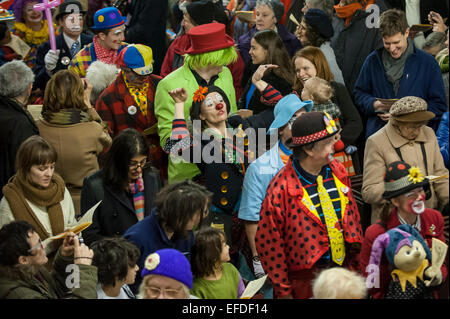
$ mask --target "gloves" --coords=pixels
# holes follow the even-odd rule
[[[442,283],[443,277],[442,279],[442,274],[441,269],[433,266],[431,266],[426,269],[424,273],[426,277],[430,278],[430,280],[424,280],[425,285],[428,287],[432,286],[436,286]]]
[[[45,56],[44,58],[45,66],[47,70],[51,71],[56,68],[57,63],[59,58],[60,50],[55,50],[57,51],[51,50],[49,50]]]
[[[254,274],[256,278],[259,278],[265,275],[265,273],[260,260],[255,260],[255,258],[253,258],[253,264]]]
[[[351,154],[352,154],[357,151],[357,147],[352,145],[350,145],[345,148],[345,153],[350,155]]]

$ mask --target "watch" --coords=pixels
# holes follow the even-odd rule
[[[256,255],[252,257],[252,260],[255,262],[260,262],[260,259],[258,255]]]

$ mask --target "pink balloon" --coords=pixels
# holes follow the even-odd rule
[[[53,8],[60,5],[61,0],[54,0],[49,2],[48,0],[43,0],[43,2],[35,5],[33,7],[34,10],[39,11],[45,11],[45,13],[47,21],[49,33],[49,40],[51,49],[56,51],[56,42],[52,16],[51,11],[52,7]]]

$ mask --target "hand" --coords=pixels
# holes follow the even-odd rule
[[[237,113],[240,117],[244,119],[249,117],[253,115],[253,111],[252,110],[244,109],[239,109],[237,112]]]
[[[380,114],[377,114],[378,117],[382,120],[386,122],[388,122],[390,117],[390,113],[384,113]]]
[[[252,77],[252,80],[253,84],[257,84],[254,82],[257,82],[261,80],[264,75],[265,71],[271,68],[278,68],[278,65],[270,64],[266,64],[264,65],[260,65],[256,71],[254,73]]]
[[[73,232],[69,232],[65,238],[61,247],[61,255],[66,257],[75,255],[74,254],[74,239],[75,235]]]
[[[374,111],[378,111],[380,110],[384,111],[388,111],[390,107],[390,105],[384,103],[378,100],[375,100],[373,104]]]
[[[187,92],[185,88],[177,88],[168,92],[176,104],[179,103],[185,103],[187,99]]]
[[[94,255],[93,251],[87,246],[83,243],[84,244],[80,244],[78,240],[78,236],[75,236],[73,240],[74,246],[74,262],[75,264],[86,265],[91,265],[92,263],[92,259]]]
[[[265,273],[261,263],[261,261],[257,261],[253,260],[253,266],[254,274],[256,278],[259,278],[265,275]]]
[[[83,81],[85,89],[84,90],[84,100],[88,108],[92,106],[90,102],[90,98],[93,86],[89,82],[87,78],[82,78],[81,80]]]
[[[431,266],[427,268],[424,273],[426,277],[430,278],[430,280],[424,280],[425,285],[428,287],[432,286],[436,286],[442,283],[442,274],[441,269],[438,268],[433,266]]]
[[[417,31],[411,31],[410,29],[409,34],[409,38],[413,39],[420,33]]]
[[[51,50],[49,50],[45,56],[44,58],[45,66],[47,70],[51,71],[56,68],[57,63],[59,58],[60,50],[55,50],[57,51]]]
[[[428,19],[431,25],[432,23],[433,27],[432,31],[435,32],[444,32],[447,30],[447,26],[446,26],[442,17],[439,13],[432,11],[431,11],[428,16]]]

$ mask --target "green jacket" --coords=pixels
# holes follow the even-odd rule
[[[80,279],[78,288],[69,289],[66,285],[66,279],[69,284],[74,282],[68,276],[73,274],[73,272],[66,272],[66,268],[69,264],[73,264],[73,257],[62,257],[58,251],[53,264],[53,269],[50,273],[45,267],[41,267],[36,275],[25,279],[24,276],[18,276],[19,271],[15,268],[11,267],[0,267],[0,299],[58,299],[62,298],[81,299],[97,299],[97,266],[77,265],[79,268]]]
[[[199,87],[195,78],[191,71],[187,65],[184,65],[168,75],[158,83],[155,98],[155,112],[158,122],[158,132],[160,139],[161,146],[164,148],[166,141],[170,136],[172,131],[172,124],[174,117],[174,102],[168,92],[174,89],[184,87],[188,93],[188,97],[185,106],[185,119],[188,119],[193,98],[193,94]],[[183,162],[178,163],[174,163],[169,155],[168,175],[169,183],[174,183],[193,178],[201,172],[199,170],[195,164]],[[224,66],[217,79],[214,84],[222,89],[226,93],[231,105],[230,106],[231,112],[237,111],[232,75],[228,68]]]

